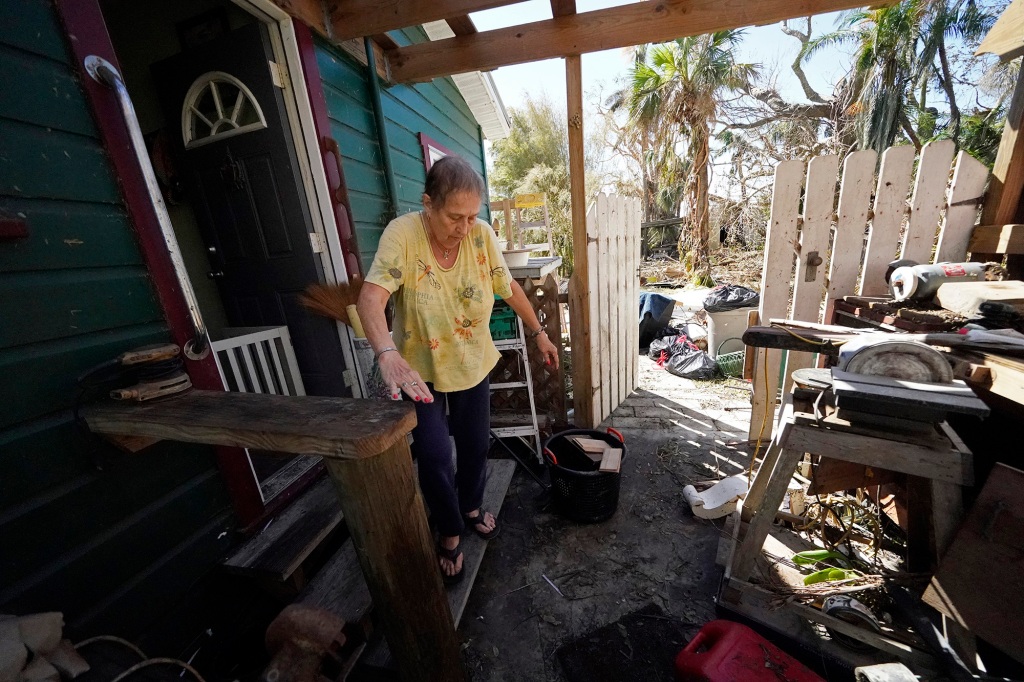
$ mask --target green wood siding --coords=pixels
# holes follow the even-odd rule
[[[317,57],[333,136],[340,146],[355,226],[364,267],[368,268],[376,251],[388,209],[385,178],[371,102],[366,68],[324,41],[317,41]],[[426,173],[418,134],[424,134],[466,159],[483,175],[485,170],[482,152],[480,128],[451,78],[440,78],[428,83],[382,87],[382,103],[401,213],[418,210]],[[407,29],[389,34],[401,45],[427,40],[421,29]],[[482,209],[484,218],[489,216],[485,199]]]
[[[132,230],[117,182],[90,112],[51,3],[46,0],[10,0],[0,4],[0,217],[25,219],[31,236],[0,245],[0,440],[0,613],[63,610],[73,637],[102,632],[135,638],[212,566],[226,548],[229,500],[211,448],[165,442],[137,455],[126,456],[80,428],[74,420],[77,375],[127,349],[170,338]]]

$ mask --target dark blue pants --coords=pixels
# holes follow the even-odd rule
[[[446,393],[436,391],[431,383],[426,383],[434,398],[433,403],[416,402],[417,426],[412,430],[413,440],[411,450],[418,463],[418,473],[421,491],[436,527],[442,536],[459,536],[466,527],[462,515],[480,508],[484,492],[489,435],[490,402],[489,381],[486,377],[479,385],[466,390]],[[450,435],[454,437],[457,461],[453,471]],[[445,413],[447,403],[451,427]]]

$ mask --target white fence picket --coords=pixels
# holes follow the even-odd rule
[[[936,253],[935,262],[956,262],[965,259],[970,238],[977,216],[977,207],[983,197],[989,171],[985,165],[975,159],[966,152],[960,151],[957,157],[947,208],[940,233]]]
[[[864,296],[874,296],[885,295],[888,290],[885,280],[885,274],[888,264],[896,258],[900,229],[905,217],[908,193],[915,154],[914,146],[908,145],[888,148],[883,154],[876,192],[871,227],[859,293]]]
[[[588,301],[590,326],[586,333],[590,343],[585,345],[584,353],[580,353],[580,359],[590,364],[591,386],[574,386],[574,392],[578,390],[589,394],[586,404],[590,406],[589,414],[579,416],[581,421],[592,426],[598,424],[603,418],[601,411],[601,345],[606,342],[600,332],[601,288],[599,284],[599,272],[598,214],[605,211],[605,201],[602,194],[598,194],[587,215],[587,259],[589,291],[578,293]]]
[[[912,199],[909,220],[900,257],[922,263],[930,261],[939,225],[940,213],[945,204],[946,190],[949,180],[949,174],[955,148],[955,143],[951,140],[939,140],[926,143],[922,150]]]
[[[805,163],[799,160],[783,161],[776,167],[769,228],[764,249],[764,262],[759,316],[765,325],[770,318],[786,318],[789,308],[789,287],[793,274],[793,246],[796,242]],[[754,370],[760,381],[755,381],[750,430],[750,438],[755,440],[766,427],[769,433],[775,409],[775,401],[782,358],[780,350],[759,349]]]
[[[828,288],[824,317],[825,321],[831,319],[836,299],[855,291],[864,247],[864,234],[870,207],[877,153],[873,150],[862,150],[848,155],[844,161],[839,200],[838,218],[829,265]]]
[[[803,220],[800,233],[793,293],[792,315],[794,319],[805,319],[818,316],[825,290],[826,265],[832,220],[835,208],[835,193],[839,162],[837,155],[814,157],[808,165]],[[787,391],[791,384],[791,372],[812,365],[815,355],[810,353],[789,352],[786,365],[787,371],[785,386]]]

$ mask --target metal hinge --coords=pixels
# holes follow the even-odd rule
[[[273,83],[277,87],[283,89],[287,89],[288,77],[288,72],[286,66],[269,60],[268,63]]]
[[[326,243],[323,237],[318,233],[309,233],[310,241],[313,253],[324,253],[326,250]]]

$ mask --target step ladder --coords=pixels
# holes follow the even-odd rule
[[[514,338],[494,341],[495,346],[504,356],[506,353],[515,354],[524,380],[490,383],[490,391],[509,390],[526,390],[528,398],[529,414],[524,416],[524,423],[503,423],[500,418],[496,421],[492,413],[491,433],[497,439],[518,437],[524,440],[528,437],[532,437],[533,441],[531,448],[535,453],[539,463],[543,463],[539,425],[534,394],[531,368],[529,362],[525,329],[521,319],[516,315],[516,325],[517,333]]]

